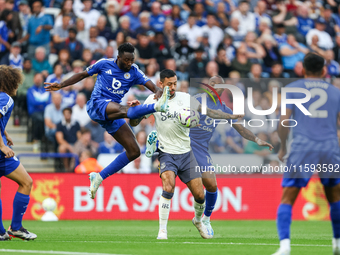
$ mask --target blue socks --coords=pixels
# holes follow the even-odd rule
[[[280,204],[280,205],[277,212],[277,226],[279,238],[281,240],[290,238],[290,227],[292,219],[292,206],[288,204]]]
[[[215,205],[217,198],[218,192],[210,192],[206,191],[205,200],[206,198],[206,205],[204,213],[205,216],[210,217],[212,213],[215,206]]]
[[[6,231],[3,225],[2,218],[2,202],[0,198],[0,234],[4,234]]]
[[[29,195],[27,195],[17,192],[14,198],[13,205],[13,214],[12,218],[11,229],[15,231],[15,230],[19,230],[22,226],[22,220],[23,216],[26,211],[30,199]]]
[[[105,168],[99,173],[103,179],[103,180],[117,172],[129,163],[130,163],[130,161],[127,157],[125,150],[124,152],[117,156],[115,160],[112,162]]]
[[[332,224],[333,232],[333,237],[336,238],[340,238],[340,201],[334,203],[330,203],[330,215]]]
[[[130,107],[127,112],[127,117],[130,119],[137,119],[142,117],[148,114],[150,114],[156,112],[154,108],[154,105],[156,104],[147,104],[145,105],[139,105],[134,107]]]

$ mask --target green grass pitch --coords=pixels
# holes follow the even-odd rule
[[[238,254],[261,255],[274,253],[278,247],[278,244],[275,221],[211,221],[215,232],[215,238],[206,240],[202,239],[190,220],[184,221],[174,221],[170,220],[168,226],[168,240],[156,240],[158,229],[158,221],[68,221],[50,222],[24,221],[24,227],[37,234],[38,238],[33,241],[23,241],[19,239],[13,239],[7,242],[0,242],[0,254],[52,254],[75,255],[112,254],[130,254],[151,255],[155,254],[170,255],[176,254],[187,255],[210,254],[214,255],[225,254]],[[332,236],[331,224],[327,221],[314,222],[298,221],[292,221],[292,250],[291,255],[306,254],[311,255],[332,254],[331,240]],[[5,221],[3,225],[8,226],[10,222]]]

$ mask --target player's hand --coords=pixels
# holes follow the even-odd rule
[[[163,90],[160,89],[159,88],[155,94],[154,99],[158,100],[162,95],[163,94]]]
[[[266,143],[268,142],[262,140],[257,137],[256,136],[255,142],[260,146],[265,146],[269,147],[269,149],[271,152],[274,147],[269,143]]]
[[[134,100],[132,101],[128,101],[127,104],[128,106],[133,107],[138,105],[142,105],[141,104],[139,100]]]
[[[45,82],[44,84],[47,86],[44,86],[45,90],[48,91],[57,91],[61,89],[62,88],[60,84],[55,82],[56,83],[51,83]]]
[[[238,115],[230,114],[230,118],[228,119],[235,119],[242,118],[245,116],[243,115]]]
[[[5,158],[11,158],[15,155],[13,150],[10,148],[6,146],[4,146],[1,148],[0,149],[5,155]]]
[[[284,158],[287,152],[286,149],[283,149],[281,147],[278,153],[278,157],[281,162],[284,162]]]
[[[13,140],[11,139],[12,138],[7,135],[6,138],[8,147],[9,146],[15,145],[13,143]]]

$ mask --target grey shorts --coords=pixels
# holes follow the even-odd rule
[[[159,171],[160,177],[163,172],[168,171],[173,171],[180,179],[183,183],[187,183],[192,180],[198,178],[202,177],[200,172],[197,166],[198,166],[197,162],[192,151],[182,154],[170,154],[159,150],[159,155],[158,157],[160,162]]]

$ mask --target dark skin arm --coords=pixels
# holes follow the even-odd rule
[[[87,72],[88,71],[83,71],[83,72],[75,74],[68,79],[60,83],[49,83],[45,82],[44,84],[48,86],[45,86],[46,91],[56,91],[61,89],[61,88],[75,84],[80,81],[90,76]]]
[[[161,97],[163,92],[163,90],[158,87],[150,80],[145,84],[145,88],[146,87],[151,91],[154,93],[155,93],[155,95],[154,99],[157,99]]]

